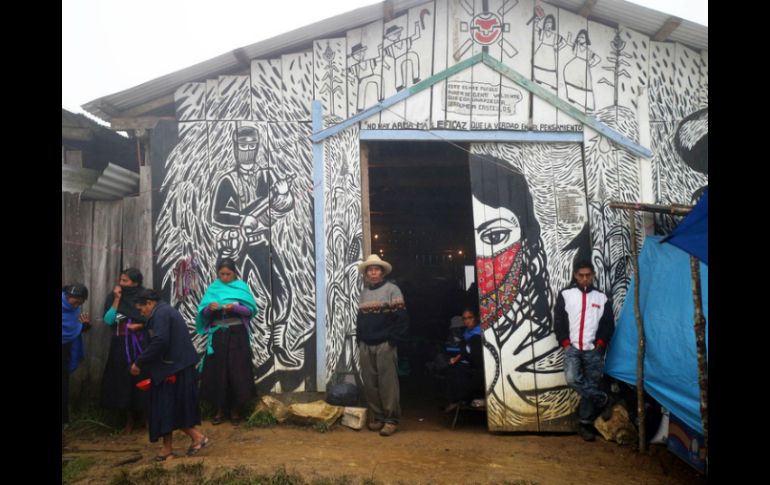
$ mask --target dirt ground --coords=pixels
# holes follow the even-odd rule
[[[202,462],[207,473],[220,467],[245,466],[258,473],[272,474],[278,469],[299,473],[309,483],[320,478],[350,476],[356,484],[367,479],[387,484],[484,484],[522,481],[539,484],[694,484],[706,483],[706,479],[660,445],[654,445],[648,454],[641,455],[629,448],[598,438],[595,442],[585,443],[577,434],[493,434],[487,431],[483,413],[461,414],[455,429],[451,429],[451,415],[443,413],[435,403],[405,406],[399,432],[388,438],[366,430],[356,431],[337,424],[324,434],[310,427],[284,424],[266,428],[234,427],[228,422],[214,427],[207,419],[200,428],[211,440],[211,445],[194,458],[183,457],[190,440],[180,432],[174,434],[174,450],[178,457],[163,464],[166,468]],[[122,470],[137,472],[151,465],[159,445],[150,443],[145,430],[141,429],[128,435],[108,434],[86,436],[68,432],[62,453],[63,461],[84,456],[94,458],[96,463],[74,483],[107,483]]]

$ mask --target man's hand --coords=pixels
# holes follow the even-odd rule
[[[234,308],[234,304],[230,303],[232,304],[228,304],[224,305],[224,311],[228,312],[232,312],[233,308]]]
[[[460,360],[461,356],[460,354],[450,358],[449,361],[451,365],[453,365],[457,363]]]
[[[217,311],[220,307],[219,303],[217,302],[212,302],[208,307],[210,311]]]
[[[113,290],[114,298],[118,300],[121,298],[122,294],[122,288],[120,285],[116,285]]]
[[[258,221],[254,216],[248,215],[243,218],[242,226],[244,230],[247,235],[254,232],[258,229]]]
[[[287,179],[283,179],[281,180],[280,180],[275,183],[274,188],[277,193],[277,194],[282,195],[287,193],[289,189],[289,184]]]
[[[134,376],[138,376],[139,375],[141,371],[139,367],[134,363],[132,363],[129,373]]]

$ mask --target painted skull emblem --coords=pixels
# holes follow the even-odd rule
[[[475,16],[471,22],[471,29],[474,41],[483,45],[488,45],[492,44],[498,40],[503,30],[503,24],[499,17],[495,14],[490,12],[484,12]]]

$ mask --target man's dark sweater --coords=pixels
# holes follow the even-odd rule
[[[357,339],[369,345],[376,345],[388,341],[394,347],[405,338],[409,321],[403,296],[399,288],[394,283],[384,281],[370,287],[365,285],[359,299],[359,308],[356,325]]]

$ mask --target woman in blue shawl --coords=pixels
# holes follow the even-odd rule
[[[69,374],[77,368],[84,355],[83,351],[82,334],[90,328],[90,321],[87,313],[81,313],[81,307],[88,296],[88,289],[82,284],[76,283],[65,286],[62,290],[62,423],[67,423],[69,419],[68,407],[69,387]]]
[[[257,314],[256,302],[247,284],[237,278],[235,262],[227,257],[217,264],[217,279],[208,288],[199,305],[196,320],[196,331],[201,335],[207,335],[207,350],[202,363],[201,398],[214,404],[217,410],[211,424],[220,424],[229,412],[232,425],[238,425],[240,420],[240,407],[255,396],[252,360],[249,342],[249,320]]]

